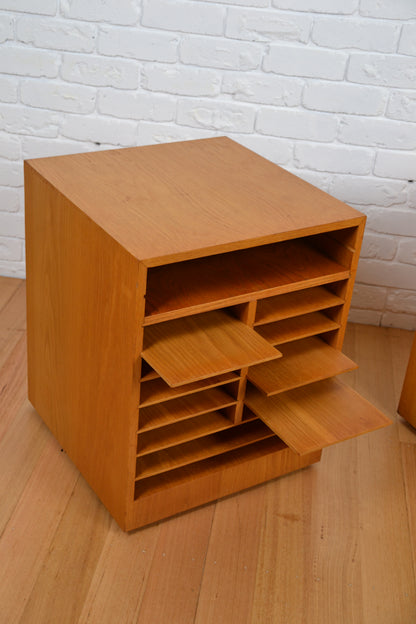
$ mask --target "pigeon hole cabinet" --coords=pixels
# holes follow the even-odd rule
[[[29,400],[123,530],[131,530],[318,462],[323,447],[387,425],[387,418],[335,376],[356,367],[341,351],[365,220],[360,213],[225,137],[211,139],[30,160],[25,162]]]

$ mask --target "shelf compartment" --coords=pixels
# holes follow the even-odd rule
[[[250,387],[247,392],[245,404],[260,418],[293,450],[301,455],[307,454],[331,445],[389,425],[391,421],[365,399],[344,383],[337,379],[328,379],[268,398],[256,388]]]
[[[145,325],[204,311],[211,310],[277,294],[285,293],[349,278],[350,274],[349,269],[320,252],[306,238],[287,241],[171,264],[149,269],[146,296]]]
[[[323,286],[317,286],[315,287],[301,290],[260,300],[257,305],[256,318],[254,325],[257,326],[294,317],[312,312],[334,307],[343,304],[344,300]]]
[[[253,421],[246,424],[241,424],[230,429],[209,435],[174,447],[137,458],[136,465],[136,479],[141,479],[169,471],[214,456],[220,455],[227,452],[267,438],[275,435],[262,421]]]
[[[272,345],[279,345],[296,340],[338,329],[341,326],[321,312],[314,312],[304,315],[279,321],[258,327],[257,332]]]
[[[311,337],[282,345],[281,350],[283,356],[281,360],[251,367],[248,371],[248,379],[265,394],[269,396],[337,375],[358,368],[356,364],[341,352],[329,345],[319,338]]]
[[[142,357],[150,364],[171,387],[175,387],[239,369],[260,362],[268,361],[280,357],[280,353],[248,326],[224,312],[218,310],[165,322],[145,328]]]
[[[160,378],[151,380],[141,385],[140,396],[140,407],[150,406],[164,401],[194,393],[207,389],[223,385],[232,382],[238,381],[241,378],[236,373],[232,372],[223,375],[211,377],[200,381],[173,388],[168,385],[164,380]]]
[[[182,422],[169,425],[160,429],[151,430],[147,432],[139,433],[138,437],[137,456],[141,456],[181,444],[233,427],[233,423],[226,416],[219,412],[211,412]]]
[[[236,400],[220,388],[213,388],[198,393],[184,396],[139,409],[139,431],[146,431],[154,429],[203,414],[234,405],[236,404]]]

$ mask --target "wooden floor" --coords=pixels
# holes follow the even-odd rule
[[[97,623],[184,624],[414,624],[416,620],[415,568],[416,564],[416,432],[395,413],[413,334],[402,330],[349,325],[344,350],[361,368],[342,377],[392,418],[395,425],[324,450],[320,464],[128,535],[121,532],[26,400],[24,282],[0,277],[0,624]]]

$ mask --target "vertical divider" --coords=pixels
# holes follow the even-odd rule
[[[234,424],[241,423],[243,415],[245,393],[246,391],[248,367],[243,367],[240,372],[240,378],[237,395],[237,402],[234,415]],[[257,305],[257,301],[255,300],[247,303],[232,307],[232,313],[243,322],[250,327],[253,328],[255,320]]]

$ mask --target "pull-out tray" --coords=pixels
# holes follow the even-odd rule
[[[349,439],[391,424],[389,419],[365,399],[344,383],[337,379],[327,379],[292,391],[288,391],[272,397],[266,397],[263,393],[253,386],[247,389],[246,402],[247,406],[294,451],[301,455],[307,454],[338,442]]]
[[[172,388],[262,362],[268,361],[281,357],[281,353],[272,346],[254,330],[221,310],[196,315],[173,320],[146,327],[144,335],[144,347],[142,356]]]

